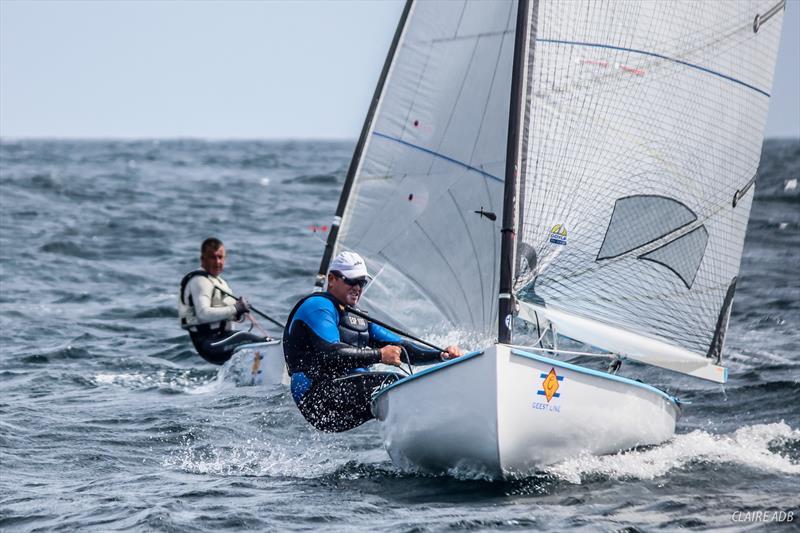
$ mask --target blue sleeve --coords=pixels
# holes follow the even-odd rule
[[[400,343],[402,338],[383,327],[370,322],[369,327],[369,331],[371,340],[381,343]]]
[[[295,314],[289,329],[290,332],[296,321],[301,320],[310,327],[315,334],[323,340],[329,343],[339,343],[340,339],[338,327],[339,315],[332,302],[324,297],[311,297],[304,302],[298,309]]]
[[[324,296],[307,298],[295,311],[284,340],[284,354],[292,372],[301,371],[310,375],[313,379],[334,377],[347,374],[355,368],[364,367],[380,362],[381,358],[379,349],[372,347],[360,347],[342,343],[338,326],[340,315],[334,303]]]
[[[413,363],[434,361],[439,358],[440,354],[437,350],[421,346],[404,339],[383,327],[370,322],[370,336],[373,343],[380,345],[392,344],[401,346],[406,348]]]

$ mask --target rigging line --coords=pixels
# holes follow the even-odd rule
[[[591,352],[585,352],[561,350],[542,348],[537,347],[533,346],[519,346],[519,348],[526,350],[546,352],[553,353],[560,355],[565,355],[588,356],[607,358],[615,356],[619,356],[619,354],[612,352],[601,353]]]
[[[535,343],[541,347],[541,343],[544,338],[546,334],[550,329],[552,323],[548,321],[548,323],[543,330],[542,330],[540,335]],[[539,329],[538,314],[539,313],[535,312],[534,313],[536,317],[537,325],[537,330]]]
[[[462,226],[467,234],[472,248],[475,259],[475,264],[478,271],[478,278],[480,282],[481,308],[482,315],[484,320],[483,324],[486,324],[486,309],[484,281],[480,264],[480,256],[466,220],[464,217],[463,211],[453,194],[451,189],[448,189],[447,192],[456,208],[456,212],[457,212],[462,221]]]
[[[755,91],[769,98],[770,93],[736,78],[711,69],[682,60],[654,52],[599,43],[595,43],[553,39],[537,38],[536,41],[548,44],[562,44],[576,46],[583,46],[593,48],[601,48],[629,52],[657,58],[683,65],[706,73],[711,74],[738,84]]]
[[[503,179],[463,162],[429,149],[377,131],[373,131],[372,135],[389,140],[437,157],[482,175],[500,182],[504,181]]]

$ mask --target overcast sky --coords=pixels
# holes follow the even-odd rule
[[[200,1],[34,1],[0,0],[0,136],[13,137],[161,138],[166,137],[231,138],[357,138],[403,4],[402,0],[360,1],[250,1],[228,2]],[[766,135],[800,137],[800,0],[788,0]]]

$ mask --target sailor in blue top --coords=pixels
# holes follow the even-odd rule
[[[399,367],[403,348],[413,363],[460,356],[464,353],[456,346],[449,346],[445,352],[424,348],[403,339],[390,331],[348,311],[345,306],[355,307],[369,278],[364,260],[357,254],[344,251],[332,261],[329,269],[327,292],[311,294],[300,300],[289,315],[283,339],[284,353],[291,378],[291,393],[300,411],[309,423],[321,430],[331,432],[347,431],[373,418],[370,408],[371,393],[382,385],[398,379],[399,375],[392,372],[371,372],[366,368],[378,362]]]

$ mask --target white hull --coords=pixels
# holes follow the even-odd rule
[[[281,340],[277,339],[269,342],[248,344],[238,347],[234,352],[230,360],[226,362],[220,370],[218,379],[224,381],[230,381],[239,386],[282,385],[288,385],[289,381],[286,369]]]
[[[643,445],[659,444],[672,437],[680,410],[675,399],[654,388],[639,382],[551,359],[514,347],[497,344],[480,353],[473,354],[433,367],[377,392],[371,408],[382,424],[386,449],[394,462],[404,469],[434,472],[464,473],[495,478],[517,477],[532,474],[543,466],[584,453],[607,454]],[[549,397],[544,382],[550,384]]]

